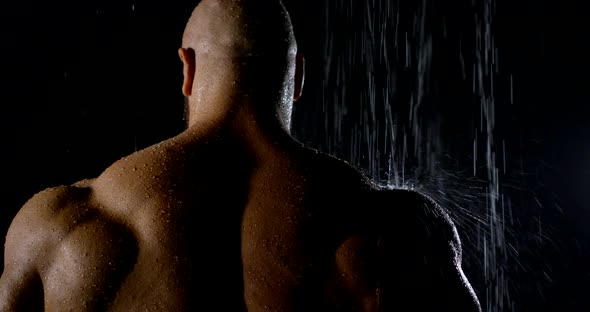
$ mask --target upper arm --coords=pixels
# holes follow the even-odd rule
[[[399,236],[405,241],[401,244],[408,255],[398,259],[401,265],[412,269],[408,271],[412,275],[406,276],[409,290],[424,294],[425,299],[415,303],[421,310],[430,311],[481,311],[477,298],[462,269],[462,248],[460,239],[455,226],[450,217],[443,208],[438,205],[431,199],[417,192],[399,191],[398,194],[408,213],[409,227],[403,228],[405,236]],[[394,250],[390,244],[391,256],[396,257]],[[394,238],[384,236],[393,242]]]
[[[43,310],[43,289],[39,269],[48,262],[51,256],[52,244],[63,230],[57,227],[54,219],[57,207],[62,206],[62,201],[66,199],[63,188],[47,190],[36,195],[24,205],[13,220],[7,233],[4,252],[4,269],[0,281],[0,311],[28,311]]]
[[[479,303],[461,268],[461,244],[455,227],[446,213],[430,199],[418,193],[406,191],[386,191],[374,196],[365,203],[367,209],[373,212],[359,228],[342,243],[337,252],[337,262],[342,281],[351,296],[355,297],[362,311],[396,311],[402,307],[411,306],[413,311],[480,311]],[[411,298],[420,298],[416,302]]]

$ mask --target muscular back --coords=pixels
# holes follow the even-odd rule
[[[344,163],[294,144],[273,147],[262,153],[254,153],[245,145],[219,135],[197,138],[181,135],[116,162],[95,180],[83,181],[72,186],[49,189],[33,197],[16,216],[7,235],[4,272],[0,281],[0,311],[31,311],[35,309],[53,311],[351,311],[393,311],[417,292],[438,299],[438,306],[423,306],[423,311],[457,306],[457,311],[476,311],[477,307],[460,269],[460,247],[452,224],[434,204],[414,193],[403,191],[379,192],[356,171]]]

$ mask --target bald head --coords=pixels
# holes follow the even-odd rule
[[[289,15],[279,0],[202,0],[194,11],[186,26],[183,38],[183,48],[192,48],[197,56],[226,58],[237,58],[255,56],[260,56],[278,58],[294,56],[297,50]]]
[[[225,112],[235,111],[237,107],[252,109],[260,119],[270,119],[278,117],[284,128],[289,129],[292,104],[300,95],[303,83],[303,57],[298,53],[292,26],[288,13],[280,0],[202,0],[192,14],[185,28],[180,56],[184,64],[184,72],[183,93],[188,97],[189,109],[189,125],[198,118],[205,118],[215,115],[222,119]]]

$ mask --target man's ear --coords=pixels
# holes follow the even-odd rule
[[[189,49],[180,48],[178,51],[181,60],[183,64],[183,75],[184,77],[182,87],[182,91],[183,95],[189,97],[192,93],[192,88],[194,80],[195,72],[195,54],[193,50],[189,48]]]
[[[304,86],[305,74],[305,59],[303,53],[298,52],[296,56],[295,80],[295,82],[293,100],[296,101],[302,96],[303,86]]]

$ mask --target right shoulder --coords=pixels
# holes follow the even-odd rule
[[[461,268],[462,248],[456,228],[447,212],[427,195],[413,190],[393,189],[383,189],[369,191],[358,205],[356,222],[357,230],[350,233],[338,248],[336,256],[340,277],[348,292],[347,296],[363,299],[356,304],[363,306],[377,305],[386,310],[413,304],[416,311],[481,311],[477,298]],[[405,302],[407,299],[423,296],[426,300]]]
[[[321,189],[325,191],[326,188],[332,189],[341,195],[347,192],[358,192],[369,191],[378,189],[378,186],[355,166],[347,161],[325,153],[314,150],[309,148],[305,148],[306,159],[309,160],[308,165],[315,177],[317,181],[320,181]]]

